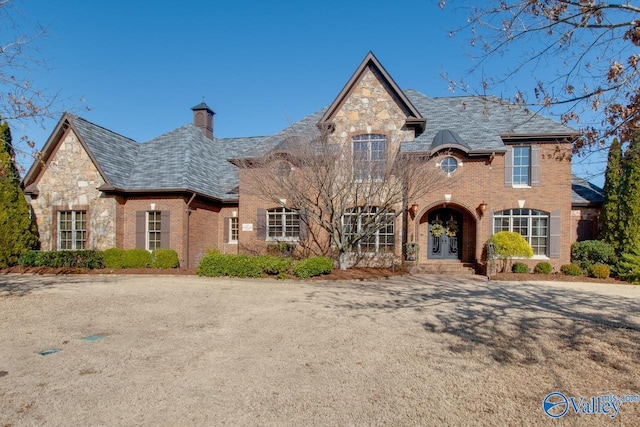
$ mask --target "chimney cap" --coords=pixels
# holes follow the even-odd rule
[[[191,108],[194,111],[205,110],[213,114],[215,114],[215,113],[204,101],[199,104]]]

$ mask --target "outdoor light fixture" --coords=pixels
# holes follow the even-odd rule
[[[414,205],[413,203],[409,209],[409,211],[412,215],[414,217],[417,213],[419,207],[418,205],[414,203]]]
[[[484,201],[478,206],[478,210],[480,214],[480,216],[483,216],[486,211],[487,205]]]

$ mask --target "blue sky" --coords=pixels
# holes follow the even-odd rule
[[[191,107],[204,100],[216,113],[214,135],[221,137],[265,135],[271,134],[331,103],[369,50],[374,53],[401,88],[417,90],[429,96],[452,96],[441,73],[462,77],[470,65],[464,37],[448,38],[448,31],[463,24],[466,16],[464,12],[452,8],[442,11],[434,0],[325,0],[321,2],[189,0],[182,2],[162,2],[142,0],[114,0],[101,2],[73,0],[13,0],[26,19],[47,27],[48,35],[38,41],[39,55],[47,59],[48,69],[29,72],[36,86],[59,94],[63,107],[97,124],[142,142],[192,121]],[[44,129],[33,125],[13,130],[15,140],[24,132],[41,148],[57,122],[57,118],[46,122]]]

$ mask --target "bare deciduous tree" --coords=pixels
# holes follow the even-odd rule
[[[469,74],[483,71],[485,64],[492,60],[497,60],[515,50],[518,56],[514,63],[500,62],[505,72],[501,75],[483,76],[479,92],[486,93],[499,84],[512,81],[517,76],[532,79],[535,83],[531,89],[517,88],[511,99],[520,105],[560,111],[563,123],[574,122],[584,133],[584,137],[575,143],[574,150],[578,152],[592,146],[602,146],[609,142],[612,136],[618,136],[623,143],[631,141],[640,121],[640,81],[638,68],[640,39],[640,8],[631,1],[612,2],[588,0],[493,0],[485,2],[477,2],[469,7],[466,24],[451,32],[469,35],[471,46],[478,54],[474,56],[475,64]],[[471,87],[464,81],[449,80],[452,87],[470,91]],[[585,123],[592,114],[597,118],[594,123]],[[445,8],[445,0],[439,0],[440,7]],[[465,3],[460,0],[451,0],[452,4]]]
[[[361,147],[332,139],[329,134],[318,134],[311,138],[298,135],[289,137],[286,141],[264,158],[245,162],[241,166],[255,194],[274,203],[297,212],[309,232],[308,240],[338,261],[340,268],[345,270],[355,259],[359,259],[366,253],[373,252],[393,254],[399,230],[394,229],[397,217],[406,213],[407,203],[433,190],[446,176],[438,172],[426,154],[401,154],[397,148],[400,144],[388,144],[375,138],[362,142]],[[396,147],[395,151],[388,147]],[[406,224],[406,218],[401,222]]]

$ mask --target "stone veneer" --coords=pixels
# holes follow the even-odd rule
[[[54,235],[57,228],[57,211],[64,210],[87,209],[87,236],[86,249],[96,249],[103,250],[116,246],[116,202],[114,198],[105,195],[96,189],[105,183],[100,173],[73,131],[69,129],[62,138],[61,142],[46,164],[36,182],[39,192],[38,197],[34,198],[31,204],[33,208],[40,236],[42,250],[57,250],[57,236]]]

